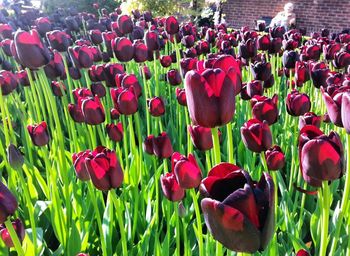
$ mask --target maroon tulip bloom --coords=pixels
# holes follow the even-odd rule
[[[153,31],[147,31],[145,34],[144,39],[146,43],[148,50],[151,51],[159,50],[160,48],[160,42],[159,37],[157,33]]]
[[[295,116],[300,116],[305,114],[305,113],[310,111],[311,105],[310,99],[308,95],[304,93],[299,93],[295,88],[292,92],[287,95],[286,102],[287,111],[290,115]]]
[[[107,124],[106,127],[107,133],[110,139],[116,142],[118,142],[122,140],[124,132],[123,131],[123,126],[121,122],[120,121],[117,125],[113,124]]]
[[[328,136],[315,126],[307,125],[300,131],[299,140],[299,154],[300,168],[302,172],[304,180],[311,186],[318,187],[322,185],[322,181],[330,181],[341,178],[345,172],[344,167],[344,163],[343,148],[340,137],[337,133],[332,131]]]
[[[194,125],[194,126],[189,125],[188,128],[189,134],[190,132],[191,140],[192,142],[195,147],[200,150],[203,151],[209,150],[213,148],[212,133],[210,128],[203,127],[198,125]]]
[[[144,152],[146,152],[148,154],[152,155],[154,154],[153,147],[153,141],[154,135],[150,135],[146,137],[143,142],[143,148]]]
[[[74,169],[78,179],[79,179],[82,181],[86,181],[90,180],[90,176],[85,163],[86,163],[86,159],[91,153],[91,151],[90,150],[86,150],[78,153],[74,153],[72,156],[73,166],[74,164]]]
[[[345,92],[342,97],[341,104],[341,117],[342,123],[347,133],[350,134],[350,119],[349,115],[350,111],[350,90],[346,92]]]
[[[296,254],[296,256],[310,256],[310,254],[304,249],[300,249]]]
[[[172,170],[174,173],[176,177],[176,179],[181,188],[186,189],[196,188],[200,185],[202,178],[202,174],[200,169],[195,158],[192,154],[189,154],[188,157],[184,156],[177,152],[173,153],[171,160],[172,162]]]
[[[257,119],[260,121],[266,120],[269,125],[271,125],[277,122],[278,116],[278,111],[277,107],[278,99],[278,95],[274,93],[274,97],[270,98],[263,96],[254,96],[251,100],[253,118]]]
[[[160,181],[162,190],[165,197],[169,200],[173,202],[180,201],[184,198],[185,194],[185,190],[179,186],[174,173],[172,172],[170,173],[162,174],[160,177]]]
[[[178,102],[181,106],[187,106],[187,102],[185,89],[181,88],[176,88],[176,98]]]
[[[112,41],[112,47],[116,56],[117,59],[122,62],[127,62],[131,60],[133,58],[134,54],[134,48],[132,43],[128,38],[124,37],[119,38],[119,37]]]
[[[182,79],[179,71],[175,69],[172,69],[167,72],[167,80],[170,85],[175,86],[180,85],[182,83]]]
[[[283,67],[288,68],[286,69],[291,69],[295,68],[296,62],[297,61],[299,60],[299,55],[296,51],[290,50],[292,51],[285,51],[283,54],[282,61]]]
[[[286,31],[284,26],[275,26],[277,27],[273,27],[269,29],[269,32],[272,38],[283,38],[283,34],[284,35]]]
[[[301,86],[307,81],[310,79],[309,70],[307,63],[299,61],[298,60],[295,64],[295,79],[296,85],[300,87]]]
[[[102,81],[106,80],[105,67],[105,65],[103,64],[101,65],[92,65],[89,69],[88,73],[89,73],[90,80],[94,82]]]
[[[9,216],[14,214],[18,206],[16,198],[14,196],[8,188],[0,181],[0,199],[1,197],[0,206],[0,223],[4,223],[7,219]]]
[[[53,80],[59,77],[64,80],[65,78],[66,80],[66,74],[62,56],[61,55],[58,51],[54,50],[53,53],[53,58],[44,68],[45,73],[48,78]]]
[[[102,124],[105,120],[105,114],[103,106],[99,98],[100,97],[94,96],[96,97],[88,97],[82,100],[81,106],[81,110],[83,114],[85,123],[92,125]]]
[[[91,85],[91,89],[92,93],[100,98],[103,98],[106,94],[106,90],[103,84],[98,82],[99,83],[92,83]]]
[[[331,43],[333,44],[328,44],[323,46],[323,54],[326,60],[333,60],[335,56],[335,55],[341,48],[341,44],[335,43]]]
[[[75,122],[79,123],[83,123],[84,121],[84,116],[81,110],[81,107],[77,104],[69,104],[68,107],[68,111],[71,117]]]
[[[267,173],[263,173],[259,182],[253,181],[247,172],[232,164],[228,163],[221,163],[210,170],[207,178],[203,179],[199,189],[204,198],[201,202],[201,206],[206,224],[213,237],[227,248],[239,252],[255,253],[258,250],[264,250],[267,246],[273,235],[274,231],[274,184],[271,176]]]
[[[135,95],[138,97],[140,97],[142,93],[142,89],[140,84],[135,74],[127,74],[122,77],[121,83],[121,87],[124,88],[129,88],[132,86],[134,90]]]
[[[322,116],[318,116],[314,113],[312,112],[308,112],[303,115],[299,116],[299,130],[301,130],[304,126],[308,125],[312,125],[318,127],[316,128],[320,128]]]
[[[135,41],[133,44],[134,50],[134,54],[133,59],[134,57],[135,62],[140,63],[144,62],[148,60],[148,50],[146,45],[141,41]]]
[[[8,57],[12,57],[13,55],[11,49],[11,43],[14,41],[10,39],[4,39],[0,44],[3,51]]]
[[[316,45],[309,45],[305,47],[305,51],[303,52],[305,56],[306,60],[312,60],[316,61],[320,59],[321,50],[320,46]]]
[[[181,40],[181,42],[186,48],[190,48],[194,46],[195,40],[194,36],[192,35],[188,35],[184,36]]]
[[[92,52],[90,48],[86,45],[82,46],[79,46],[69,47],[68,50],[70,57],[76,68],[80,69],[83,68],[88,68],[92,66],[94,57]]]
[[[135,93],[134,88],[131,86],[132,87],[128,88],[122,89],[124,88],[112,89],[110,90],[111,94],[115,107],[119,112],[120,113],[126,115],[131,115],[137,112],[138,108],[138,98]]]
[[[322,86],[327,86],[326,80],[327,80],[330,70],[329,69],[324,62],[320,62],[318,63],[310,63],[309,66],[311,76],[313,83],[313,84],[316,88],[320,88]]]
[[[258,37],[257,42],[257,49],[260,50],[264,51],[269,50],[271,41],[268,35],[262,35]]]
[[[179,29],[179,24],[177,20],[174,16],[170,16],[166,19],[165,26],[166,32],[171,35],[178,33]]]
[[[98,146],[89,156],[87,156],[85,160],[87,169],[90,175],[92,181],[95,187],[100,190],[106,191],[111,189],[120,187],[123,181],[123,171],[117,158],[115,151],[109,149],[102,146]]]
[[[248,149],[254,152],[259,153],[263,151],[265,151],[271,147],[272,143],[272,135],[268,124],[265,120],[262,122],[256,119],[250,119],[250,120],[245,123],[244,124],[242,128],[241,126],[241,135],[243,142]]]
[[[104,66],[104,73],[107,87],[116,87],[116,85],[115,78],[117,74],[121,74],[125,72],[123,66],[119,63],[112,63],[114,64],[109,63]]]
[[[14,37],[14,45],[16,54],[15,54],[18,58],[19,62],[24,66],[31,69],[37,69],[49,63],[51,57],[49,51],[46,46],[42,42],[40,36],[36,30],[32,30],[29,32],[18,30]]]
[[[5,245],[9,248],[14,247],[14,245],[9,232],[4,224],[3,224],[1,225],[0,226],[0,236]],[[24,239],[25,235],[25,228],[21,220],[19,219],[17,219],[11,223],[18,237],[20,242],[22,243]]]
[[[232,120],[235,110],[235,86],[229,75],[227,75],[222,69],[207,69],[201,74],[196,71],[191,71],[186,74],[185,81],[185,86],[187,102],[189,113],[193,123],[206,127],[212,128],[226,124]],[[230,72],[235,72],[232,68]]]
[[[267,62],[254,62],[256,63],[251,63],[250,68],[251,66],[251,70],[254,80],[266,81],[267,80],[271,77],[271,64]]]
[[[1,91],[4,96],[9,94],[16,89],[18,85],[18,81],[17,78],[12,72],[4,70],[1,70],[0,73],[0,85]]]
[[[191,70],[196,70],[197,68],[197,64],[198,60],[194,58],[184,58],[180,60],[181,72],[183,77],[185,77],[186,73]]]
[[[113,107],[110,111],[110,115],[112,120],[118,120],[120,116],[120,114],[118,110],[114,108]]]
[[[143,77],[144,74],[146,80],[149,80],[152,76],[151,72],[148,66],[144,65],[145,66],[140,67],[140,71],[139,72],[141,77]]]
[[[40,17],[35,20],[36,29],[37,29],[41,36],[45,36],[46,33],[52,30],[52,25],[48,17]]]
[[[13,39],[13,35],[12,33],[14,32],[12,27],[10,26],[12,25],[6,24],[0,24],[0,36],[2,40],[7,39]]]
[[[29,125],[27,127],[28,132],[34,145],[39,146],[43,146],[49,143],[49,134],[47,129],[47,125],[45,121],[44,121],[39,124]]]
[[[158,117],[164,115],[165,111],[165,105],[163,99],[159,97],[155,97],[151,99],[147,99],[148,110],[152,116]]]
[[[58,97],[62,97],[63,96],[63,92],[66,92],[66,88],[63,82],[59,81],[61,82],[56,81],[52,81],[51,84],[52,91],[54,95]]]
[[[249,39],[245,42],[241,42],[238,46],[238,52],[239,56],[245,59],[247,59],[252,58],[256,56],[257,52],[256,42],[255,39]]]
[[[168,67],[172,64],[172,60],[170,56],[168,55],[162,55],[160,58],[160,62],[162,66],[166,68],[167,67]]]
[[[272,38],[271,41],[270,46],[268,52],[270,54],[276,54],[280,52],[282,47],[282,39],[280,38]]]
[[[252,81],[247,83],[246,86],[246,93],[249,98],[250,99],[254,97],[255,96],[262,96],[264,91],[263,92],[263,87],[262,83],[258,80],[254,80]]]
[[[96,45],[98,45],[102,43],[103,41],[102,32],[100,30],[96,29],[92,30],[90,30],[89,33],[89,37],[92,43]]]
[[[268,169],[269,170],[279,170],[283,168],[285,164],[285,156],[282,150],[279,146],[276,145],[266,151],[265,154],[266,161]]]
[[[166,132],[162,132],[159,136],[155,137],[153,137],[152,143],[153,151],[154,155],[155,155],[160,158],[169,158],[173,153],[173,148],[169,137]]]
[[[133,23],[130,17],[131,16],[125,15],[120,15],[117,21],[118,27],[121,33],[125,35],[131,33],[133,29]]]
[[[340,69],[347,67],[349,64],[350,66],[350,53],[346,52],[337,52],[334,57],[334,60],[332,62],[335,68]]]

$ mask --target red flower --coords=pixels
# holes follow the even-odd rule
[[[0,226],[0,236],[2,240],[8,248],[14,247],[14,245],[9,232],[4,224],[3,224],[1,225]],[[18,237],[20,242],[22,243],[24,239],[25,233],[25,228],[21,220],[19,219],[17,219],[11,223]]]
[[[34,145],[39,146],[43,146],[49,143],[49,136],[47,128],[47,125],[45,121],[44,121],[39,124],[29,125],[27,127],[28,132]]]
[[[265,120],[267,121],[269,125],[271,125],[277,122],[278,116],[277,101],[278,103],[278,95],[274,94],[273,98],[269,98],[264,96],[254,96],[251,100],[251,102],[253,117],[261,121]]]
[[[162,190],[165,197],[169,200],[174,202],[179,201],[180,201],[184,198],[185,192],[185,190],[179,186],[178,182],[176,180],[175,176],[173,172],[169,173],[166,173],[164,176],[163,173],[160,177],[160,181]]]
[[[299,116],[299,130],[301,130],[304,126],[308,125],[312,125],[317,127],[320,128],[322,116],[318,116],[314,113],[312,112],[308,112],[303,115]]]
[[[177,20],[174,16],[170,16],[166,19],[165,26],[166,32],[171,35],[178,33],[179,29],[179,24]]]
[[[125,35],[126,34],[131,33],[133,29],[133,23],[131,19],[128,15],[120,15],[117,21],[118,27],[121,33]]]
[[[303,115],[310,110],[311,107],[311,103],[308,95],[304,93],[299,93],[295,88],[292,92],[287,95],[286,101],[286,105],[287,111],[290,115],[294,116],[298,116]]]
[[[85,161],[86,163],[86,159],[91,153],[91,151],[90,150],[86,150],[78,153],[74,153],[72,156],[72,159],[74,167],[75,173],[76,171],[77,178],[83,181],[85,181],[90,180],[90,176],[86,167]]]
[[[111,94],[115,107],[119,112],[120,113],[126,115],[130,115],[136,113],[138,109],[138,99],[136,95],[135,94],[133,86],[129,87],[131,88],[127,88],[123,89],[124,88],[112,89],[110,90]]]
[[[250,120],[245,123],[244,124],[242,128],[241,126],[241,135],[243,142],[248,149],[254,152],[259,153],[263,151],[265,151],[271,147],[272,143],[272,135],[269,127],[267,121],[262,122],[256,119],[250,119]]]
[[[0,222],[1,224],[5,222],[9,216],[14,214],[18,206],[16,198],[14,196],[8,188],[0,181],[0,199],[1,197],[0,204]]]
[[[202,179],[202,174],[200,169],[195,158],[192,154],[189,154],[188,157],[184,156],[177,152],[173,153],[171,160],[172,162],[172,170],[174,173],[176,177],[176,179],[179,185],[184,189],[197,188],[199,185]]]
[[[160,158],[167,158],[171,156],[173,152],[173,148],[169,137],[166,132],[162,132],[159,136],[155,137],[152,138],[152,146],[154,155],[155,155]]]
[[[112,45],[111,45],[117,59],[122,62],[127,62],[131,60],[133,58],[134,54],[134,47],[132,43],[128,38],[124,37],[118,37],[112,41]]]
[[[82,115],[83,113],[85,123],[92,125],[102,124],[105,120],[105,114],[103,106],[98,96],[94,96],[96,97],[89,97],[82,99],[81,107]]]
[[[121,122],[120,121],[117,125],[113,124],[107,124],[106,127],[107,132],[110,139],[116,142],[118,142],[122,140],[123,136],[123,126]]]
[[[283,168],[285,164],[285,156],[282,150],[279,146],[276,145],[266,151],[265,154],[266,161],[268,169],[269,170],[278,170]]]
[[[182,83],[182,79],[180,74],[179,71],[175,69],[172,69],[167,72],[167,80],[169,84],[173,86],[180,85]]]
[[[147,99],[148,111],[149,111],[151,115],[156,117],[164,115],[165,111],[165,106],[163,101],[162,98],[158,97],[154,97],[150,99]]]
[[[93,57],[94,57],[90,48],[86,45],[82,46],[78,46],[70,47],[69,46],[68,51],[73,62],[76,68],[77,67],[79,69],[84,68],[88,68],[92,66],[93,62]]]

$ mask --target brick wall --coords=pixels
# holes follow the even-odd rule
[[[261,18],[263,16],[269,16],[274,17],[279,11],[283,11],[284,4],[291,1],[294,5],[294,11],[296,14],[297,19],[296,23],[298,27],[306,28],[308,33],[315,31],[319,31],[323,28],[328,28],[332,32],[338,32],[346,28],[350,28],[350,0],[280,0],[227,0],[223,5],[223,11],[225,14],[225,20],[232,28],[239,28],[243,26],[249,26],[250,28],[254,28],[254,20]]]

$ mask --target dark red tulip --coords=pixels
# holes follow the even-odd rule
[[[58,82],[60,81],[52,81],[51,84],[52,91],[54,95],[58,97],[62,97],[63,96],[63,92],[66,92],[66,88],[63,82],[62,81]]]
[[[338,69],[341,69],[347,67],[349,64],[350,66],[350,53],[346,52],[337,52],[334,56],[334,60],[332,62],[334,67]]]
[[[168,17],[167,18],[165,24],[165,28],[167,33],[171,35],[178,33],[179,29],[179,24],[177,20],[174,16],[170,16]]]
[[[153,31],[147,31],[145,34],[144,39],[146,43],[148,50],[151,51],[159,50],[160,48],[160,42],[159,37],[157,33]]]
[[[300,131],[299,140],[299,154],[300,168],[302,172],[304,180],[310,185],[313,186],[318,187],[322,185],[322,181],[330,181],[341,178],[345,172],[344,167],[344,163],[343,148],[340,137],[337,133],[332,131],[327,137],[317,126],[307,125]]]
[[[264,91],[262,83],[258,80],[254,80],[252,81],[247,83],[246,86],[246,91],[247,95],[249,98],[253,98],[255,96],[262,96]]]
[[[274,93],[274,97],[270,98],[263,96],[254,96],[251,100],[253,118],[257,119],[261,121],[266,120],[269,125],[271,125],[277,122],[278,116],[278,110],[277,106],[278,100],[278,95]]]
[[[103,106],[99,98],[100,97],[94,96],[96,97],[87,97],[83,99],[82,100],[81,107],[82,115],[83,113],[85,123],[92,125],[102,124],[105,120],[105,114]]]
[[[102,61],[102,54],[100,50],[97,46],[89,46],[89,48],[93,56],[93,62],[98,62]]]
[[[105,64],[100,64],[98,65],[92,65],[89,69],[88,71],[89,75],[91,81],[96,82],[102,81],[106,80],[105,68]]]
[[[271,43],[270,39],[268,35],[262,35],[258,37],[257,42],[257,49],[260,50],[265,51],[269,49],[270,47],[270,43]]]
[[[304,249],[300,249],[296,254],[296,256],[310,256],[310,254]]]
[[[35,23],[37,31],[39,32],[41,36],[45,36],[47,32],[51,31],[52,27],[52,23],[50,21],[48,17],[40,17],[35,20]]]
[[[282,45],[284,49],[285,50],[287,51],[294,50],[298,47],[299,43],[299,42],[293,39],[287,39],[289,40],[284,40],[282,41]]]
[[[305,114],[305,113],[310,111],[311,105],[310,99],[308,95],[304,93],[299,93],[295,88],[292,92],[287,95],[286,102],[287,111],[290,115],[295,116],[300,116]]]
[[[335,55],[341,48],[341,44],[335,43],[331,43],[333,44],[328,44],[323,46],[323,54],[326,60],[333,60]]]
[[[184,36],[181,40],[181,42],[186,48],[190,48],[194,46],[195,40],[194,36],[192,35],[188,35]]]
[[[122,89],[124,88],[113,89],[113,88],[110,90],[111,94],[115,107],[118,111],[120,113],[126,115],[131,115],[137,112],[138,108],[138,98],[135,93],[133,87],[132,86],[129,88]]]
[[[12,57],[13,55],[11,49],[11,44],[13,40],[9,39],[5,39],[3,40],[2,40],[0,44],[3,51],[8,57]]]
[[[120,116],[120,114],[118,110],[114,108],[113,107],[110,111],[110,115],[112,120],[118,120]]]
[[[92,43],[96,45],[98,45],[102,43],[103,41],[102,33],[101,31],[97,29],[94,29],[89,31],[89,37]]]
[[[296,61],[300,60],[299,59],[299,55],[296,51],[290,50],[292,51],[286,51],[283,53],[282,62],[284,68],[290,69],[295,68]]]
[[[180,73],[177,69],[172,69],[167,72],[167,80],[170,85],[175,86],[180,85],[182,83],[182,79]]]
[[[94,185],[97,189],[105,191],[111,189],[120,187],[123,181],[123,171],[120,165],[115,151],[109,149],[102,146],[98,146],[92,153],[87,156],[85,160],[87,169],[90,175],[92,181]]]
[[[124,37],[118,37],[112,41],[112,48],[114,51],[116,57],[119,61],[123,62],[127,62],[131,60],[133,58],[134,54],[134,47],[132,43],[128,38]]]
[[[80,80],[81,76],[80,70],[78,68],[74,67],[69,67],[68,69],[70,76],[73,80]]]
[[[270,46],[268,50],[268,53],[271,54],[276,54],[280,52],[282,47],[282,39],[278,37],[276,38],[271,38]]]
[[[312,82],[313,80],[313,84],[316,88],[320,88],[321,86],[325,86],[327,85],[326,81],[329,73],[330,71],[329,69],[324,62],[313,63],[311,62],[310,61],[309,66],[310,71]]]
[[[152,155],[154,154],[153,147],[153,141],[154,135],[150,135],[146,137],[143,142],[143,148],[144,152],[146,152],[148,154]]]
[[[267,62],[253,62],[255,63],[251,63],[250,68],[251,66],[251,70],[254,80],[266,81],[267,80],[271,77],[271,64]]]
[[[12,25],[6,24],[0,24],[0,36],[2,40],[7,39],[13,39],[13,32],[14,32],[12,27],[10,26]]]
[[[113,124],[107,124],[106,127],[107,133],[110,139],[116,142],[118,142],[122,140],[123,136],[123,126],[121,122],[120,121],[117,125]]]
[[[9,216],[14,214],[18,206],[16,198],[14,196],[8,188],[0,181],[0,199],[1,197],[0,204],[0,222],[1,224],[5,222]]]
[[[124,69],[124,67],[119,63],[109,63],[104,66],[104,72],[105,76],[106,84],[108,87],[116,87],[116,85],[115,78],[117,74],[121,74],[125,72]]]
[[[61,55],[58,51],[54,50],[53,51],[53,58],[44,68],[45,73],[48,78],[53,80],[59,77],[62,79],[66,79],[66,74],[62,56]]]
[[[213,148],[212,133],[210,128],[203,127],[198,125],[192,125],[194,126],[189,125],[188,128],[189,134],[190,132],[191,140],[192,142],[195,147],[200,150],[203,151],[209,150]]]
[[[72,158],[73,163],[75,172],[77,176],[77,178],[81,180],[82,181],[86,181],[90,180],[90,176],[88,171],[86,167],[86,159],[91,153],[91,151],[90,150],[86,150],[78,153],[73,153]]]
[[[198,60],[194,58],[184,58],[180,60],[181,72],[183,77],[185,77],[185,76],[188,71],[197,69],[197,64]]]
[[[4,224],[3,224],[1,225],[0,226],[0,236],[5,245],[9,248],[14,247],[14,245],[9,232],[8,231],[8,230]],[[17,219],[11,223],[17,235],[20,242],[22,243],[24,239],[25,235],[25,228],[21,220],[19,219]]]
[[[42,42],[40,36],[36,30],[32,30],[29,32],[18,30],[14,37],[14,44],[16,55],[21,64],[26,67],[32,69],[37,69],[49,63],[51,57],[49,51],[46,46]]]
[[[349,115],[350,111],[350,90],[346,92],[345,92],[342,97],[341,104],[341,115],[342,123],[347,133],[350,134],[350,119]]]
[[[144,77],[142,76],[145,75],[145,79],[148,80],[152,77],[151,71],[150,70],[148,66],[144,65],[145,66],[140,67],[140,77]]]
[[[308,125],[312,125],[318,127],[316,128],[320,128],[322,116],[318,116],[314,113],[312,112],[308,112],[303,115],[299,116],[299,130],[301,130],[304,126]]]
[[[120,15],[117,21],[119,30],[125,35],[131,33],[133,29],[133,23],[130,17],[131,16],[125,15]]]
[[[109,31],[107,32],[102,32],[103,41],[106,47],[107,52],[110,57],[113,57],[113,53],[112,42],[113,41],[117,38],[117,34],[115,32]]]
[[[165,105],[163,99],[159,97],[154,97],[150,99],[147,99],[148,110],[152,116],[158,117],[164,115],[165,111]]]
[[[180,201],[184,198],[185,194],[185,190],[179,186],[178,181],[177,183],[175,175],[172,171],[171,173],[162,174],[160,177],[160,181],[162,190],[165,197],[169,200],[173,202]]]
[[[212,128],[214,127],[224,125],[232,120],[235,110],[235,86],[229,75],[227,75],[222,69],[207,69],[201,74],[196,71],[190,71],[186,74],[185,81],[186,98],[190,116],[193,123],[206,127]],[[232,72],[236,72],[233,69]]]
[[[266,161],[268,169],[269,170],[279,170],[283,168],[285,164],[285,156],[282,150],[279,146],[276,145],[266,151],[265,154]]]
[[[309,67],[308,67],[307,63],[299,61],[298,60],[295,64],[295,81],[297,86],[300,87],[307,81],[310,79],[309,71]]]
[[[10,144],[7,149],[7,158],[8,162],[12,168],[16,170],[20,170],[22,167],[24,163],[24,158],[22,153],[15,145],[11,144]]]
[[[181,88],[176,88],[176,98],[179,104],[183,106],[187,106],[187,102],[185,89]]]
[[[91,90],[93,94],[98,96],[99,98],[103,98],[106,94],[106,90],[103,84],[99,82],[95,83],[92,83],[91,86]]]
[[[172,60],[170,56],[168,55],[162,55],[160,58],[160,62],[163,67],[168,67],[172,64]]]
[[[134,54],[133,59],[134,57],[135,62],[140,63],[144,62],[148,60],[148,50],[146,45],[141,41],[135,41],[133,44],[134,50]]]
[[[1,70],[0,73],[0,85],[1,91],[4,96],[9,94],[16,89],[18,85],[18,81],[17,78],[12,72],[4,70]]]
[[[272,143],[272,135],[268,124],[265,120],[262,122],[257,119],[251,119],[245,123],[244,124],[241,128],[241,135],[243,142],[248,149],[254,152],[259,153],[263,151],[265,151],[271,147]]]
[[[84,121],[84,117],[81,108],[78,104],[69,104],[68,107],[68,111],[71,117],[74,121],[78,123],[83,123]]]
[[[249,39],[245,42],[241,42],[238,46],[238,52],[239,56],[245,59],[249,59],[255,57],[257,53],[257,50],[256,43],[255,39]]]
[[[173,153],[173,148],[169,137],[166,132],[162,132],[159,136],[153,138],[152,142],[153,150],[154,155],[155,155],[160,158],[169,158]]]
[[[140,97],[142,93],[142,89],[137,77],[135,74],[127,74],[125,75],[124,75],[121,81],[121,87],[124,88],[129,88],[132,86],[134,90],[135,95],[138,97]]]
[[[283,36],[286,31],[285,27],[283,26],[274,26],[276,27],[271,27],[269,30],[269,32],[272,38],[283,38]]]
[[[263,173],[259,182],[253,181],[248,173],[239,167],[229,163],[222,163],[217,165],[210,170],[207,178],[203,179],[199,189],[204,198],[201,202],[201,206],[203,213],[205,222],[208,229],[216,240],[223,244],[227,248],[239,252],[253,253],[266,248],[274,233],[274,184],[271,176],[267,173]]]
[[[83,68],[88,68],[92,66],[93,62],[93,58],[94,58],[93,54],[91,50],[88,46],[84,45],[85,46],[79,46],[69,47],[68,50],[70,57],[76,68],[80,69]]]
[[[44,121],[39,124],[29,125],[27,127],[28,132],[34,145],[39,146],[43,146],[49,143],[49,134],[47,129],[47,125],[45,121]]]
[[[200,169],[195,158],[192,154],[189,154],[188,157],[184,156],[177,152],[174,152],[171,159],[172,163],[172,170],[174,173],[176,177],[176,179],[181,188],[186,189],[196,188],[200,185],[202,178],[202,174]]]

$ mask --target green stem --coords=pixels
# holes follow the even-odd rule
[[[230,122],[226,125],[227,131],[227,139],[228,155],[228,162],[230,163],[234,163],[234,159],[233,144],[232,126],[232,123]]]
[[[13,243],[16,251],[17,251],[18,256],[24,256],[25,254],[23,249],[21,245],[21,243],[13,226],[9,218],[5,221],[5,225],[9,233]]]
[[[327,252],[328,236],[329,213],[330,205],[330,195],[328,181],[323,181],[322,186],[323,195],[322,200],[322,223],[321,240],[321,244],[319,256],[325,256]]]
[[[219,138],[218,131],[218,127],[216,127],[211,129],[213,142],[213,147],[215,163],[213,164],[219,164],[221,161],[220,149]]]
[[[203,241],[202,228],[202,224],[200,212],[198,202],[197,195],[195,189],[191,189],[190,191],[192,198],[195,211],[196,218],[197,224],[197,239],[199,247],[199,256],[204,255],[203,246]]]
[[[176,226],[176,231],[175,229],[176,235],[176,255],[179,256],[180,256],[180,247],[181,249],[180,242],[180,230],[179,215],[178,213],[179,209],[179,205],[177,202],[175,205],[176,208],[174,210]]]

